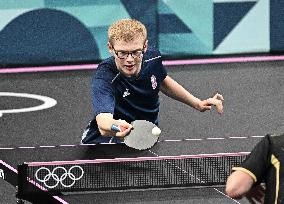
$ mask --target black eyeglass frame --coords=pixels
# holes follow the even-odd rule
[[[144,50],[145,46],[142,46],[144,47],[140,50],[135,50],[130,52],[126,51],[116,51],[112,45],[112,49],[113,49],[116,56],[120,59],[124,59],[128,58],[129,55],[131,55],[131,57],[135,59],[135,58],[139,58],[140,57],[144,54]],[[134,52],[137,52],[141,53],[137,56],[138,55],[134,55],[133,56]],[[123,53],[120,55],[124,55],[124,57],[119,56],[120,54],[118,53]]]

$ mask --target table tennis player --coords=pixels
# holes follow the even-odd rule
[[[252,204],[256,203],[277,204],[284,203],[284,170],[282,167],[282,163],[284,160],[284,134],[280,135],[266,135],[254,148],[248,157],[241,165],[237,167],[233,167],[233,172],[227,180],[226,188],[226,192],[231,198],[240,199],[245,195]],[[265,182],[265,187],[261,184],[262,182]]]
[[[82,137],[81,143],[85,144],[110,142],[119,143],[121,138],[127,135],[132,127],[131,122],[135,120],[146,120],[158,125],[159,99],[159,91],[174,99],[190,106],[202,112],[211,109],[212,106],[216,106],[217,112],[222,113],[223,109],[222,103],[223,99],[222,95],[218,93],[211,97],[205,100],[201,100],[191,94],[168,75],[166,70],[162,64],[161,53],[157,50],[148,46],[147,31],[144,25],[139,21],[132,19],[123,19],[114,23],[109,27],[108,34],[108,41],[107,46],[111,56],[100,63],[92,79],[92,99],[93,103],[94,117],[88,125],[85,130]],[[115,132],[111,130],[112,124],[122,126],[124,130],[119,132]]]

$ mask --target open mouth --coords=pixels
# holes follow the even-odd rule
[[[134,67],[134,65],[125,65],[125,68],[128,70],[132,70]]]

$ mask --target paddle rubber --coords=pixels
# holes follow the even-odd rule
[[[128,146],[135,149],[142,150],[148,149],[154,146],[157,141],[159,137],[159,135],[153,135],[152,133],[152,129],[157,126],[151,122],[144,120],[136,120],[132,122],[133,129],[130,131],[128,135],[124,137],[124,143]],[[117,125],[112,125],[111,129],[116,132],[125,130],[126,129],[122,127]]]

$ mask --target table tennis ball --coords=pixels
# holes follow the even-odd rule
[[[160,128],[156,127],[155,126],[152,130],[152,134],[156,136],[159,136],[161,132]]]

